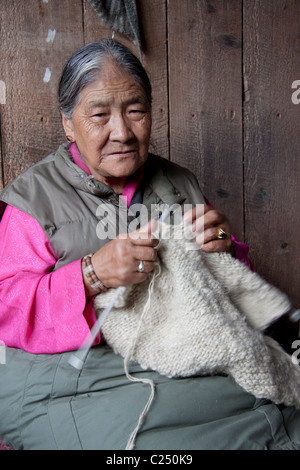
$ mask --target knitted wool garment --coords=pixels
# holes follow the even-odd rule
[[[184,231],[183,226],[175,226],[171,236],[166,236],[166,229],[170,235],[170,227],[159,223],[160,244],[158,250],[158,271],[143,283],[128,287],[119,303],[111,310],[102,327],[102,334],[115,353],[137,362],[145,369],[151,369],[169,377],[184,377],[196,375],[210,375],[220,373],[230,374],[239,385],[256,397],[268,399],[277,404],[282,403],[300,408],[300,369],[278,343],[263,334],[262,330],[289,310],[291,306],[288,298],[280,291],[227,253],[205,253],[200,250],[189,250],[190,243],[182,235]],[[94,308],[98,314],[107,306],[114,294],[114,288],[95,297]]]

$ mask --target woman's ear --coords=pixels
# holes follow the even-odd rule
[[[62,123],[66,136],[70,137],[72,141],[76,141],[75,140],[73,125],[72,120],[66,117],[62,111],[61,110],[62,122]]]

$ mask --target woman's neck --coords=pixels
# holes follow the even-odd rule
[[[105,178],[97,178],[96,174],[94,177],[108,186],[113,189],[113,190],[117,195],[121,195],[126,185],[127,179],[126,177],[118,178],[111,177]]]
[[[96,179],[98,179],[113,189],[116,194],[120,195],[124,193],[124,195],[127,199],[129,204],[136,190],[142,179],[143,175],[143,168],[140,168],[135,174],[129,177],[125,177],[119,178],[109,177],[104,180],[96,177],[98,176],[94,175]],[[75,142],[70,145],[69,150],[73,158],[74,163],[77,165],[88,174],[91,175],[91,173],[89,169],[86,165],[81,157]]]

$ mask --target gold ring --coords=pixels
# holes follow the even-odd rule
[[[217,238],[220,239],[226,239],[227,235],[225,231],[221,228],[220,227],[216,230],[218,230],[218,233]]]

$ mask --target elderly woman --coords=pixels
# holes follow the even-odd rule
[[[105,40],[84,46],[74,53],[64,68],[59,86],[59,104],[67,142],[14,180],[1,194],[2,207],[0,263],[0,338],[7,347],[7,363],[10,367],[0,368],[0,434],[17,449],[123,449],[148,393],[143,386],[128,384],[124,374],[122,362],[105,344],[98,348],[100,337],[90,352],[83,373],[77,372],[68,363],[69,353],[81,346],[95,321],[93,302],[95,295],[116,287],[143,282],[153,270],[157,252],[157,240],[152,234],[154,223],[151,219],[126,237],[128,226],[133,219],[124,209],[141,203],[151,213],[151,207],[179,205],[194,206],[183,216],[199,234],[195,240],[204,252],[227,251],[248,265],[247,247],[232,237],[227,217],[206,203],[195,178],[189,171],[149,153],[151,126],[151,85],[144,69],[137,58],[124,46],[112,40]],[[158,389],[157,410],[149,416],[137,443],[137,448],[159,449],[238,448],[277,448],[284,431],[275,439],[269,427],[268,413],[251,412],[259,406],[254,397],[244,392],[226,376],[172,380],[153,372]],[[247,424],[256,437],[253,442],[245,430]],[[285,436],[286,449],[295,445]],[[275,423],[273,404],[270,404],[270,415]],[[294,417],[294,411],[288,411],[284,419]],[[199,393],[204,387],[206,392],[199,402]],[[135,372],[143,376],[142,370],[136,365]],[[230,423],[234,423],[232,433],[227,431]],[[205,210],[199,214],[199,203]],[[238,413],[233,405],[238,402]]]
[[[60,146],[58,150],[20,176],[1,193],[1,200],[7,205],[0,225],[1,247],[0,280],[0,337],[6,344],[34,353],[53,353],[75,349],[81,344],[94,320],[91,298],[97,293],[112,287],[142,282],[153,268],[156,241],[151,235],[151,225],[144,230],[149,230],[149,237],[116,237],[111,240],[98,237],[96,231],[99,220],[96,209],[104,204],[118,211],[120,194],[129,205],[139,202],[149,208],[154,204],[197,204],[205,202],[196,181],[189,172],[167,161],[149,154],[149,144],[151,129],[151,84],[140,62],[122,45],[109,40],[87,45],[75,52],[66,65],[59,84],[59,102],[67,143]],[[231,236],[218,240],[218,228],[229,234],[230,230],[227,219],[221,213],[206,206],[203,251],[233,250]],[[197,215],[195,211],[186,216],[191,220]],[[142,260],[144,272],[137,270]],[[235,244],[239,253],[244,254],[239,245]]]

